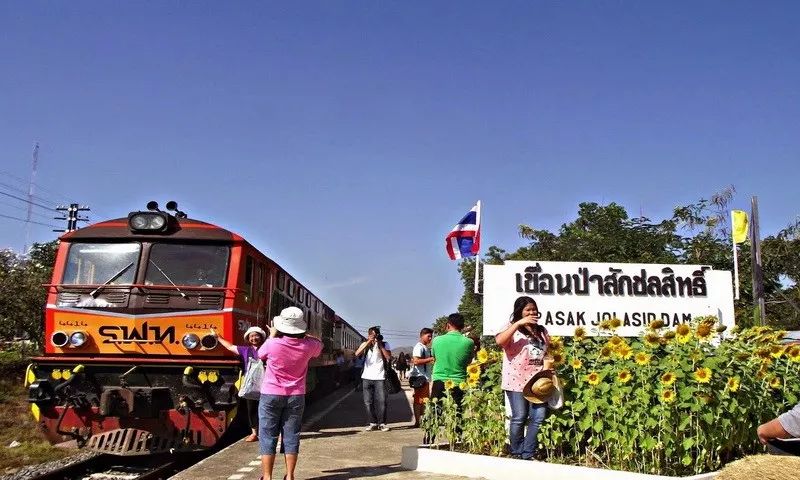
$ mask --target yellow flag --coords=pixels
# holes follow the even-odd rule
[[[742,243],[747,239],[748,231],[748,218],[746,212],[739,210],[732,210],[731,215],[732,233],[733,243]]]

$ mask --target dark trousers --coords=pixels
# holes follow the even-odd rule
[[[800,456],[800,440],[784,441],[777,439],[768,442],[767,447],[767,453],[775,455],[785,455]]]
[[[432,382],[431,393],[431,398],[436,398],[441,399],[445,397],[445,392],[444,381],[438,380]],[[461,389],[455,386],[449,390],[452,397],[456,404],[457,414],[460,415],[461,411],[461,406],[463,399],[464,393]]]
[[[456,406],[456,416],[460,418],[462,410],[462,404],[464,393],[461,389],[456,386],[450,389],[450,394],[454,401]],[[432,382],[431,387],[431,398],[438,398],[440,403],[445,396],[445,390],[444,381],[437,380]],[[430,438],[426,435],[423,440],[423,444],[429,444],[434,442],[436,438]],[[458,433],[460,437],[461,430],[460,423],[456,428],[457,433]],[[436,406],[437,410],[437,415],[441,415],[441,406]],[[429,403],[429,406],[434,405]]]
[[[259,425],[259,400],[243,399],[246,405],[248,416],[249,425],[251,429],[258,431]]]
[[[367,410],[368,420],[371,424],[385,424],[387,418],[385,380],[371,380],[363,379],[363,399]]]

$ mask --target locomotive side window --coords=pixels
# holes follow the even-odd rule
[[[285,287],[286,280],[286,276],[284,272],[280,271],[278,274],[277,287],[279,291],[284,291]]]
[[[108,283],[112,285],[125,285],[133,283],[135,276],[141,247],[140,243],[86,244],[75,243],[70,246],[62,283],[73,285],[88,285]]]
[[[253,261],[252,257],[248,256],[246,258],[245,270],[244,283],[246,287],[247,297],[248,301],[252,300],[253,296]]]
[[[220,287],[224,285],[229,255],[229,247],[216,245],[159,244],[154,244],[151,248],[145,278],[145,284],[152,285],[167,285],[174,284],[180,286]]]

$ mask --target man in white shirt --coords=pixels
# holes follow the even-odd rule
[[[389,431],[386,421],[387,412],[386,407],[387,396],[385,386],[386,373],[385,368],[385,362],[391,358],[391,351],[388,343],[384,342],[378,326],[369,328],[367,341],[363,342],[356,351],[357,356],[366,353],[363,371],[361,376],[363,388],[363,397],[370,423],[366,430],[374,430]]]
[[[414,427],[418,427],[424,410],[425,399],[429,398],[430,394],[431,376],[434,359],[431,354],[430,347],[432,340],[433,330],[429,328],[423,328],[420,332],[419,342],[413,347],[412,354],[412,367],[409,373],[409,385],[414,388],[413,405],[413,409],[415,421]]]

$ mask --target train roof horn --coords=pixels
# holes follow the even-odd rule
[[[187,214],[185,212],[178,210],[178,203],[175,201],[168,201],[166,205],[166,210],[175,212],[175,216],[178,218],[187,218]]]

